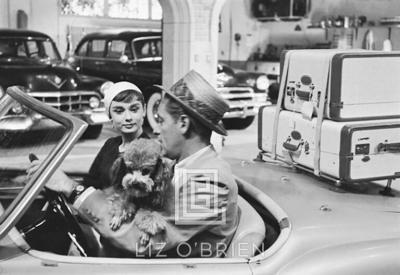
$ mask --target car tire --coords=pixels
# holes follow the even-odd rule
[[[147,123],[151,128],[153,131],[153,133],[159,133],[159,126],[157,121],[156,116],[160,102],[162,97],[160,92],[154,92],[149,98],[147,102],[146,113],[146,117]]]
[[[96,139],[100,136],[103,126],[104,125],[89,125],[88,127],[82,136],[82,139]]]
[[[248,116],[250,117],[242,118],[234,118],[224,119],[223,122],[224,126],[228,129],[244,129],[251,125],[253,123],[255,116]]]

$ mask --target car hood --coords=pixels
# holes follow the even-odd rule
[[[400,222],[400,192],[393,190],[394,197],[380,196],[379,191],[383,189],[382,185],[374,183],[365,183],[337,186],[330,182],[322,180],[312,175],[294,170],[275,163],[250,162],[243,166],[243,161],[237,160],[231,160],[232,170],[241,178],[263,191],[277,203],[287,215],[292,226],[292,234],[300,239],[307,238],[321,241],[329,236],[333,243],[335,238],[338,242],[369,240],[380,238],[400,237],[400,230],[398,226]]]
[[[61,61],[49,64],[48,64],[30,59],[14,59],[13,62],[0,63],[0,72],[7,77],[8,86],[13,85],[23,85],[31,91],[52,91],[75,90],[81,83],[79,76],[69,65]]]

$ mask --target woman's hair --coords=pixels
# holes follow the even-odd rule
[[[139,101],[144,107],[145,103],[144,98],[142,93],[138,91],[131,89],[129,90],[127,90],[123,91],[115,96],[112,101],[119,102],[129,103],[130,102],[133,100],[135,100]]]
[[[171,115],[175,122],[178,120],[181,115],[186,115],[189,117],[190,123],[189,130],[186,136],[190,136],[193,132],[199,134],[200,138],[206,141],[209,141],[211,136],[212,131],[207,127],[191,116],[184,111],[180,104],[167,94],[166,93],[164,97],[165,101],[165,105],[167,112]]]

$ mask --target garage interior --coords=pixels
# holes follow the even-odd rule
[[[266,52],[268,45],[283,45],[306,48],[316,44],[327,44],[331,47],[342,46],[356,48],[366,47],[365,42],[366,33],[373,32],[374,45],[375,49],[382,49],[384,40],[390,39],[392,50],[400,49],[400,33],[396,19],[397,12],[400,8],[400,3],[394,0],[374,1],[359,0],[355,1],[345,0],[336,1],[320,0],[294,1],[280,1],[284,15],[262,14],[261,9],[276,1],[260,0],[201,0],[164,0],[122,1],[100,0],[83,1],[31,0],[0,0],[0,28],[21,28],[44,32],[54,39],[62,55],[66,54],[67,50],[72,50],[81,37],[85,34],[96,30],[112,28],[135,29],[162,29],[164,46],[163,83],[167,87],[191,68],[198,70],[212,83],[216,82],[214,70],[218,60],[225,62],[236,68],[251,70],[257,70],[250,61],[261,52]],[[130,8],[130,12],[125,14],[118,13],[124,5]],[[296,14],[290,14],[297,5],[305,6]],[[77,6],[76,10],[68,9],[69,3]],[[356,25],[354,18],[362,18]],[[84,10],[83,5],[89,6]]]

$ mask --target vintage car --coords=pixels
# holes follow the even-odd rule
[[[307,274],[363,274],[399,274],[400,268],[400,214],[400,193],[398,189],[393,189],[390,196],[383,196],[378,192],[383,188],[379,183],[365,182],[338,186],[301,172],[278,161],[254,162],[236,158],[228,159],[235,173],[240,195],[238,202],[241,213],[238,228],[230,245],[222,258],[187,258],[184,253],[181,258],[117,258],[99,257],[91,253],[90,240],[85,238],[81,228],[64,198],[43,188],[49,178],[63,161],[69,161],[69,165],[63,164],[74,179],[79,181],[84,174],[75,156],[69,158],[68,154],[86,127],[84,122],[34,99],[16,87],[11,87],[0,101],[0,117],[4,117],[12,106],[17,103],[64,126],[65,134],[58,140],[31,147],[13,148],[0,148],[0,271],[5,274],[37,273],[42,274],[126,274],[130,273],[151,274]],[[35,154],[43,161],[36,173],[27,180],[26,171],[31,153]],[[82,257],[67,255],[71,243],[75,244]]]
[[[28,94],[58,109],[72,114],[86,121],[90,125],[84,137],[91,138],[97,138],[102,130],[102,124],[108,120],[103,110],[102,101],[102,92],[110,82],[100,78],[78,75],[67,63],[63,62],[55,44],[48,35],[34,31],[22,30],[0,29],[0,98],[8,87],[14,85],[22,86]],[[19,106],[15,106],[10,112],[6,119],[8,123],[5,128],[0,129],[4,133],[13,133],[21,131],[27,132],[46,127],[40,117],[35,114],[28,115]]]
[[[73,55],[68,59],[70,63],[79,73],[106,78],[114,82],[124,80],[134,83],[143,91],[147,104],[147,121],[153,129],[157,129],[156,113],[160,97],[160,91],[152,85],[161,84],[162,78],[161,72],[162,66],[162,46],[161,33],[157,31],[132,31],[109,30],[105,31],[87,34],[79,42]],[[267,104],[267,96],[266,92],[269,85],[269,81],[266,74],[241,72],[237,74],[225,64],[219,64],[217,70],[217,91],[229,102],[230,110],[225,115],[225,123],[227,127],[246,128],[253,122],[258,107]]]

